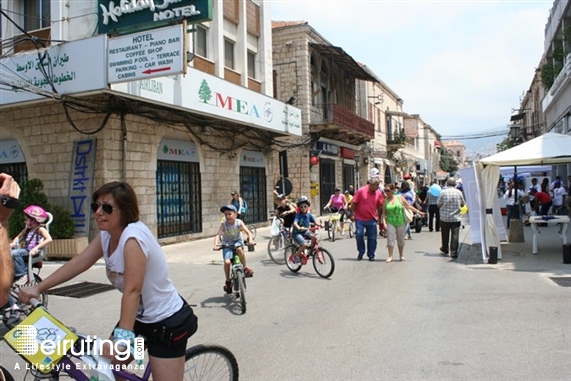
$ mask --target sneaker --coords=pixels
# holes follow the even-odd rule
[[[17,286],[23,286],[28,283],[28,278],[27,274],[25,274],[15,279],[14,284]]]
[[[344,236],[345,232],[343,229],[341,232],[341,236]]]
[[[304,254],[300,254],[301,259],[301,263],[302,265],[306,265],[308,260],[307,256]]]
[[[295,253],[289,256],[288,261],[291,263],[295,263],[293,264],[299,263],[299,259],[295,254]]]
[[[357,259],[359,261],[363,259],[363,254],[358,254]]]
[[[253,277],[254,271],[248,267],[244,267],[246,268],[244,270],[246,278]]]
[[[447,255],[448,255],[448,251],[443,249],[441,246],[440,249],[439,249],[442,254]]]
[[[232,292],[232,286],[230,281],[226,281],[224,286],[223,288],[224,290],[227,294],[231,294]]]

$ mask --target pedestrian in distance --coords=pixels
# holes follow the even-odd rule
[[[243,220],[245,212],[246,212],[246,207],[245,202],[238,192],[234,189],[231,193],[231,198],[230,203],[234,206],[237,211],[237,218],[241,220]]]
[[[441,238],[442,245],[439,250],[446,255],[449,253],[452,258],[457,258],[459,245],[459,232],[461,224],[461,208],[466,204],[462,194],[456,187],[456,181],[454,177],[449,177],[447,181],[447,187],[442,190],[438,198],[438,206],[440,210]]]
[[[414,193],[410,187],[410,183],[409,182],[405,180],[406,181],[402,181],[400,190],[398,194],[398,195],[403,197],[407,202],[409,205],[414,206],[415,198],[416,198]],[[405,239],[411,240],[412,239],[410,223],[406,223],[406,234]]]
[[[510,222],[514,216],[518,215],[519,201],[525,195],[523,191],[519,189],[517,189],[515,181],[508,181],[508,189],[504,195],[504,198],[506,203],[507,219],[507,224],[506,226],[509,231],[510,226]],[[515,201],[516,195],[518,202]]]
[[[404,214],[404,209],[408,209],[423,216],[426,214],[412,206],[402,194],[395,194],[395,188],[393,184],[388,184],[384,187],[385,197],[383,211],[383,222],[386,227],[387,233],[387,245],[389,257],[386,261],[388,263],[392,263],[395,243],[397,245],[399,253],[399,258],[402,262],[407,259],[404,256],[405,236],[408,223],[405,221]]]
[[[153,380],[183,380],[185,363],[185,354],[188,338],[197,331],[197,319],[192,309],[178,293],[169,276],[166,259],[161,247],[151,230],[140,220],[139,207],[135,191],[127,182],[112,182],[104,185],[93,193],[92,198],[91,211],[100,231],[83,252],[76,256],[40,283],[30,288],[22,288],[19,293],[21,302],[28,303],[31,298],[39,298],[41,293],[70,280],[94,266],[99,259],[104,258],[108,280],[122,293],[119,318],[111,337],[112,342],[123,340],[133,345],[136,335],[145,336]],[[110,341],[106,341],[102,348],[102,355],[110,359],[113,365],[119,365]]]
[[[420,181],[419,185],[419,189],[416,196],[417,203],[425,214],[425,216],[422,220],[423,227],[428,225],[428,203],[429,187],[422,182],[424,181]]]
[[[10,289],[12,285],[14,277],[14,265],[10,249],[8,228],[9,230],[9,220],[13,210],[19,207],[19,202],[20,188],[17,182],[9,175],[4,173],[0,173],[0,308],[8,303]]]
[[[224,214],[224,220],[221,224],[214,238],[214,245],[213,250],[217,251],[222,249],[223,251],[225,282],[223,289],[228,294],[232,294],[232,285],[230,279],[230,272],[231,262],[233,257],[234,249],[239,257],[241,262],[244,266],[244,273],[246,277],[253,277],[253,272],[246,264],[246,259],[244,251],[244,242],[242,232],[247,235],[248,244],[253,244],[253,239],[252,234],[243,221],[238,219],[237,215],[237,211],[234,205],[227,205],[220,208],[220,212]],[[221,241],[223,245],[231,246],[222,248],[220,245]]]
[[[362,260],[366,250],[369,261],[374,261],[377,244],[377,224],[383,219],[383,210],[384,196],[379,190],[380,181],[379,177],[370,177],[368,184],[358,189],[353,198],[351,218],[355,221],[356,230],[355,234],[358,254],[357,260]],[[367,238],[367,244],[365,247],[365,233]],[[384,229],[384,225],[380,225],[380,229]]]
[[[440,193],[440,188],[437,184],[436,180],[434,180],[429,190],[427,199],[428,205],[428,225],[430,233],[434,230],[439,233],[440,229],[440,214],[438,206],[438,199],[439,193],[435,194],[437,189]]]

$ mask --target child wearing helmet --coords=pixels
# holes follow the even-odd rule
[[[39,250],[48,245],[52,240],[48,230],[41,226],[41,223],[45,222],[47,218],[47,214],[45,210],[39,206],[31,205],[24,209],[25,219],[25,227],[14,239],[11,244],[11,252],[14,263],[14,272],[15,278],[19,283],[24,284],[28,281],[25,276],[27,272],[27,266],[26,262],[29,255],[33,256],[38,254]]]
[[[224,214],[225,218],[214,238],[214,245],[213,250],[217,251],[221,249],[220,242],[226,245],[233,245],[244,267],[246,277],[252,277],[254,272],[246,264],[246,259],[243,247],[244,243],[242,232],[247,234],[248,244],[254,244],[254,240],[251,232],[247,227],[242,220],[238,219],[237,209],[234,205],[230,204],[220,208],[220,212]],[[224,291],[229,294],[232,293],[232,287],[230,279],[230,269],[233,252],[232,248],[224,248],[223,253],[225,280]]]
[[[315,245],[316,239],[314,235],[312,235],[309,229],[312,224],[316,224],[316,220],[309,211],[310,203],[307,197],[303,196],[297,200],[297,206],[299,210],[294,219],[293,225],[292,238],[299,246],[295,254],[290,255],[289,261],[293,263],[300,263],[304,266],[307,262],[307,257],[302,252],[307,248],[306,239],[311,239],[311,246]]]

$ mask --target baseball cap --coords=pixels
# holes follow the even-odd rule
[[[411,175],[409,174],[405,174],[403,178],[403,179],[408,180],[406,179],[411,179]]]
[[[236,190],[233,190],[231,193],[231,195],[233,195],[238,194]]]
[[[237,210],[235,206],[230,204],[228,205],[226,205],[220,208],[220,212],[224,213],[224,212],[229,210],[234,212],[237,213]]]

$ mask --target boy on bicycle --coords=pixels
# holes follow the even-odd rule
[[[252,277],[254,272],[250,268],[246,266],[246,260],[243,249],[244,243],[242,232],[247,234],[248,241],[249,245],[254,243],[251,231],[247,227],[242,220],[237,219],[237,208],[233,205],[228,205],[221,207],[220,211],[224,213],[225,221],[221,223],[220,227],[214,238],[214,246],[213,250],[221,250],[220,241],[222,238],[222,244],[233,246],[223,248],[224,269],[225,279],[224,291],[229,294],[233,293],[230,278],[230,271],[231,261],[233,257],[233,251],[232,247],[234,247],[239,258],[244,267],[245,277]]]
[[[306,239],[311,239],[311,246],[316,245],[316,239],[309,229],[312,224],[316,224],[316,220],[309,211],[310,203],[307,197],[303,196],[298,199],[297,204],[299,211],[296,215],[293,224],[292,238],[299,246],[295,254],[292,254],[289,259],[292,263],[300,263],[304,266],[307,262],[307,256],[302,253],[308,246],[306,243]]]

